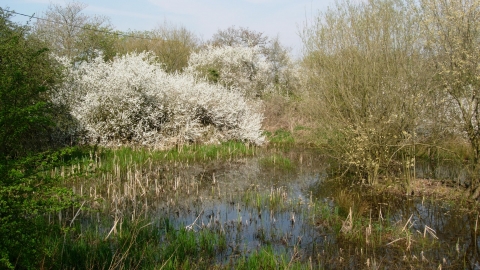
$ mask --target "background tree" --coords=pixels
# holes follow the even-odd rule
[[[256,47],[225,46],[217,47],[209,46],[197,52],[193,53],[190,57],[187,72],[201,78],[207,78],[210,82],[219,84],[229,89],[240,92],[249,97],[260,97],[272,90],[271,64]]]
[[[34,32],[37,37],[47,43],[49,47],[52,51],[61,56],[65,56],[74,60],[80,60],[91,59],[98,54],[102,54],[106,57],[112,57],[112,40],[114,37],[106,33],[113,31],[108,18],[101,16],[87,16],[82,11],[88,6],[84,3],[72,1],[73,2],[67,2],[65,6],[57,4],[51,4],[41,18],[37,20],[34,26]]]
[[[256,91],[259,96],[269,92],[281,93],[288,96],[296,91],[299,87],[299,72],[298,67],[290,56],[290,50],[282,45],[278,37],[270,38],[262,33],[246,28],[233,26],[224,30],[220,30],[212,36],[211,40],[206,42],[208,48],[203,48],[204,52],[208,50],[215,50],[212,48],[227,47],[237,47],[239,52],[245,48],[253,49],[258,56],[257,58],[261,59],[270,65],[268,72],[269,76],[268,81],[265,85],[268,85],[269,89],[257,89]],[[221,71],[216,67],[211,66],[209,76],[210,80],[226,70]],[[240,67],[243,64],[239,62],[236,64]]]
[[[277,37],[270,39],[268,45],[264,51],[266,58],[271,64],[270,72],[272,76],[275,92],[284,95],[289,96],[293,94],[297,94],[300,89],[301,73],[300,67],[298,63],[292,59],[290,49],[282,45],[278,36]]]
[[[157,60],[164,65],[165,70],[168,72],[182,71],[187,65],[190,54],[198,48],[199,44],[198,37],[184,27],[173,25],[165,22],[152,31],[133,31],[124,36],[119,39],[116,45],[116,49],[120,54],[124,54],[135,51],[139,52],[146,51],[151,51],[157,56]]]
[[[208,43],[214,46],[228,46],[251,47],[257,47],[263,49],[267,47],[269,38],[262,33],[251,30],[247,28],[232,26],[224,30],[219,30],[213,35],[211,39]]]
[[[316,115],[329,140],[324,143],[346,171],[353,173],[370,184],[375,184],[381,175],[388,175],[395,159],[403,161],[403,170],[406,175],[408,189],[414,155],[415,132],[423,110],[419,105],[423,103],[425,84],[429,82],[423,76],[421,48],[418,42],[419,32],[417,18],[411,11],[408,1],[386,0],[370,0],[366,2],[355,3],[348,1],[338,2],[335,7],[317,16],[313,25],[306,27],[302,35],[306,49],[304,63],[308,73],[308,86],[310,90],[307,98],[318,102],[312,107],[320,112]],[[404,153],[403,158],[398,155]]]
[[[434,91],[444,108],[443,115],[450,128],[458,135],[466,138],[471,146],[472,156],[471,168],[473,187],[478,187],[479,183],[478,176],[478,164],[480,160],[480,66],[479,62],[480,56],[480,0],[462,0],[458,1],[448,0],[421,0],[418,11],[421,18],[425,43],[425,52],[430,60],[430,66],[435,69],[435,84]]]

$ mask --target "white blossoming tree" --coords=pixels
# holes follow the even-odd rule
[[[98,141],[103,144],[122,143],[133,143],[162,146],[166,144],[188,142],[238,140],[258,144],[264,143],[261,128],[263,117],[259,103],[248,100],[241,94],[227,89],[220,85],[214,85],[187,74],[167,74],[151,53],[131,53],[107,62],[100,58],[88,63],[84,62],[68,68],[68,78],[58,93],[56,102],[66,104],[84,132],[83,139],[88,142]]]
[[[185,71],[198,77],[206,78],[211,82],[217,83],[229,89],[235,89],[249,97],[257,97],[273,90],[273,77],[271,72],[272,64],[262,53],[259,48],[254,47],[234,46],[228,46],[224,45],[219,47],[209,46],[198,52],[191,54],[188,67]]]

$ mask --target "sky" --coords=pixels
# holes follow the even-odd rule
[[[88,5],[83,12],[88,15],[100,15],[108,17],[115,30],[125,31],[130,30],[152,30],[164,22],[175,25],[184,27],[195,34],[203,41],[210,39],[218,30],[224,30],[232,26],[241,27],[260,32],[269,37],[278,37],[283,45],[292,49],[292,53],[298,56],[302,49],[302,43],[299,34],[305,23],[312,20],[319,11],[323,11],[334,4],[334,0],[79,0]],[[5,8],[29,15],[41,16],[51,3],[65,5],[66,1],[62,0],[0,0],[0,7]],[[17,15],[11,19],[20,23],[26,22],[27,18]]]

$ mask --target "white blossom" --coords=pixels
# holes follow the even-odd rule
[[[110,62],[105,62],[100,57],[91,62],[84,62],[68,68],[68,77],[56,97],[56,102],[62,102],[70,107],[71,113],[85,132],[83,139],[88,142],[99,141],[104,144],[121,143],[135,143],[151,145],[162,145],[183,142],[239,140],[259,144],[264,142],[261,130],[263,116],[260,103],[246,99],[241,93],[227,89],[220,85],[209,84],[203,80],[197,80],[190,74],[167,74],[155,60],[154,54],[149,53],[133,53],[117,58]]]
[[[196,53],[191,54],[186,72],[199,77],[205,77],[210,81],[216,82],[230,89],[235,89],[243,93],[248,96],[260,96],[264,93],[272,91],[273,87],[273,77],[271,71],[272,67],[272,63],[268,61],[258,48],[254,47],[232,46],[221,46],[219,47],[209,46],[204,49]]]

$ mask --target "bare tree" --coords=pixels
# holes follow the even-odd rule
[[[239,27],[232,26],[224,30],[220,30],[212,36],[210,43],[214,46],[233,46],[254,47],[265,48],[268,43],[268,37],[263,34],[264,33],[254,31],[247,28]]]
[[[85,58],[87,54],[91,55],[92,50],[102,51],[111,48],[112,43],[106,33],[112,30],[108,18],[101,16],[87,16],[82,11],[88,6],[84,3],[72,1],[63,6],[58,4],[51,4],[41,18],[37,20],[34,26],[34,34],[47,43],[59,55],[68,57],[72,59],[77,58]]]
[[[313,25],[305,27],[302,35],[306,51],[304,62],[308,76],[309,99],[317,101],[311,107],[320,112],[317,116],[323,129],[329,139],[325,144],[340,163],[345,172],[352,173],[369,184],[375,184],[381,176],[388,176],[396,160],[400,160],[405,176],[407,192],[410,186],[410,179],[415,176],[413,168],[416,129],[422,110],[419,105],[423,103],[424,95],[423,89],[427,80],[423,79],[422,58],[420,51],[418,21],[409,7],[410,2],[399,0],[371,0],[355,3],[348,1],[338,2],[335,7],[319,14]]]
[[[173,25],[167,22],[165,22],[151,31],[134,31],[129,33],[129,36],[120,38],[116,45],[117,51],[122,54],[135,51],[151,51],[155,53],[159,62],[163,63],[166,71],[171,72],[181,71],[187,66],[189,57],[192,52],[197,49],[199,41],[195,34],[182,26]]]

